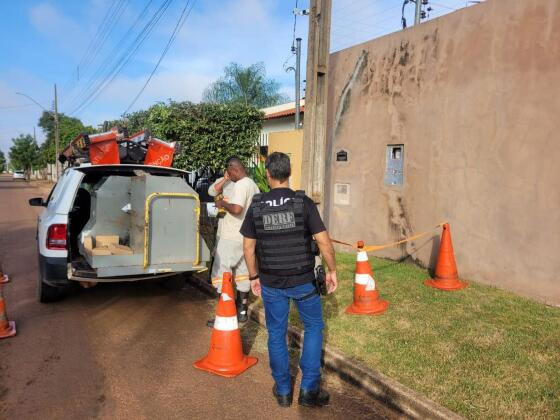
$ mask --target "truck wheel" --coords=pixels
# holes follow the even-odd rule
[[[54,302],[60,300],[64,295],[64,289],[60,287],[55,287],[48,284],[44,281],[42,273],[40,273],[38,277],[37,288],[37,297],[39,302],[44,303]]]

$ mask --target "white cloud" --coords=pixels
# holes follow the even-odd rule
[[[269,0],[242,0],[233,2],[215,2],[197,3],[202,6],[195,8],[157,72],[133,109],[142,109],[158,101],[169,99],[199,101],[205,88],[222,74],[224,66],[233,61],[246,65],[261,61],[265,61],[268,77],[274,77],[282,83],[282,91],[293,97],[293,72],[286,73],[282,67],[283,62],[290,54],[292,35],[291,6],[282,7],[279,15],[277,2]],[[148,74],[144,74],[140,77],[119,76],[92,106],[80,113],[86,123],[97,124],[105,118],[117,118],[126,109],[145,81]],[[137,61],[144,65],[153,66],[158,59],[161,49],[152,48],[139,54]],[[162,46],[173,29],[175,16],[168,20],[158,28]],[[307,18],[302,18],[298,25],[298,33],[305,34],[307,30]],[[305,77],[305,70],[302,68],[302,81]],[[301,62],[305,63],[305,54]]]
[[[46,38],[75,57],[80,56],[83,52],[84,47],[87,42],[87,34],[84,30],[83,25],[79,25],[76,21],[64,15],[52,5],[44,2],[31,7],[29,11],[29,16],[32,26]]]
[[[260,61],[264,61],[269,75],[283,79],[289,78],[285,73],[282,67],[284,60],[289,56],[292,37],[291,5],[280,8],[280,12],[284,11],[284,16],[278,13],[277,2],[271,1],[243,0],[222,4],[212,2],[207,4],[209,9],[204,11],[204,15],[193,13],[192,19],[187,20],[180,37],[177,50],[179,54],[183,54],[187,57],[193,53],[211,58],[213,66],[208,69],[213,70],[215,74],[220,74],[224,66],[232,61],[247,65]],[[307,27],[307,18],[301,18],[299,26],[300,30]]]
[[[180,71],[174,69],[170,71],[164,70],[155,75],[131,110],[145,109],[157,102],[172,99],[178,101],[187,101],[197,102],[201,100],[203,89],[215,79],[204,74],[190,72],[186,70]],[[87,124],[96,125],[104,121],[118,118],[128,107],[136,94],[140,91],[146,80],[146,76],[132,78],[128,77],[117,78],[97,99],[95,106],[85,110],[78,115]]]
[[[150,82],[134,107],[142,109],[158,101],[164,101],[170,98],[177,101],[181,101],[186,100],[196,102],[200,101],[202,93],[206,86],[214,80],[211,76],[173,69],[173,71],[164,71],[155,75]],[[117,97],[127,98],[125,109],[133,98],[132,93],[138,93],[145,82],[146,77],[139,77],[137,78],[121,78],[115,81],[100,97],[100,102],[104,101],[108,102]]]
[[[281,82],[281,91],[293,97],[293,72],[286,73],[282,65],[290,53],[293,25],[292,4],[270,0],[238,0],[223,2],[198,2],[166,57],[133,109],[142,109],[156,102],[169,99],[199,101],[205,88],[222,74],[224,66],[232,62],[249,65],[259,61],[265,62],[268,76]],[[118,118],[141,88],[154,65],[174,26],[181,7],[178,3],[160,23],[147,44],[140,50],[138,55],[102,94],[87,108],[76,115],[87,124],[96,125],[107,119]],[[76,23],[49,4],[41,2],[30,10],[30,19],[34,27],[50,39],[63,36],[69,39],[67,31],[60,31],[57,27],[76,27]],[[85,12],[89,17],[85,21],[90,37],[95,33],[96,27],[91,22],[100,22],[110,5],[106,0],[89,0]],[[61,86],[61,111],[67,114],[73,110],[70,99],[83,88],[89,77],[85,77],[72,94],[63,89],[66,73],[59,82]],[[84,34],[81,40],[65,41],[64,48],[72,48],[82,54],[89,41]],[[300,17],[298,21],[298,35],[306,38],[308,17]],[[134,10],[130,3],[126,13],[131,14],[128,24],[141,11],[138,4]],[[69,68],[76,65],[82,55],[78,54],[74,63],[68,63]],[[107,46],[99,59],[100,63],[111,47]],[[117,42],[119,36],[113,33],[111,43]],[[307,7],[306,2],[300,2],[300,7]],[[302,67],[302,81],[306,70]],[[305,53],[301,61],[305,64]],[[97,62],[89,71],[96,68]]]

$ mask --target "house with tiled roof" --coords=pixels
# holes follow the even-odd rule
[[[288,154],[292,161],[292,176],[290,180],[291,186],[296,189],[300,187],[301,164],[303,145],[303,124],[305,105],[305,99],[300,100],[300,129],[296,131],[295,124],[295,114],[296,116],[295,102],[291,102],[261,109],[264,114],[262,128],[259,140],[260,150],[259,156],[255,159],[262,159],[271,152],[276,151],[280,151]]]

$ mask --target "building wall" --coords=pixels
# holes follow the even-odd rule
[[[484,3],[402,31],[332,54],[330,58],[329,83],[327,219],[332,237],[353,241],[362,239],[371,244],[383,244],[431,227],[445,219],[450,222],[459,273],[463,278],[504,288],[553,304],[560,304],[560,147],[558,143],[558,121],[560,113],[560,2],[547,0],[489,0]],[[439,230],[431,236],[378,254],[397,259],[409,255],[419,263],[433,267],[437,256]],[[404,182],[402,186],[385,186],[386,146],[392,144],[404,144]],[[347,150],[348,162],[336,162],[336,152]]]
[[[290,116],[282,117],[268,120],[264,120],[261,132],[265,133],[286,131],[290,131],[295,129],[295,119],[294,114]],[[300,119],[300,122],[303,122],[304,117],[302,112]]]
[[[268,138],[269,144],[269,154],[276,151],[288,154],[290,158],[292,170],[292,174],[290,178],[290,187],[295,190],[301,189],[301,174],[302,166],[303,144],[303,130],[291,130],[293,131],[278,132],[270,133]]]
[[[263,120],[262,132],[265,133],[284,131],[294,130],[294,116],[287,116],[289,117],[284,117],[267,120]]]

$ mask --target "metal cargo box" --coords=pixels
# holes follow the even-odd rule
[[[121,176],[110,176],[102,180],[93,187],[90,219],[81,233],[79,249],[81,254],[96,271],[99,278],[175,272],[193,271],[203,269],[210,258],[210,252],[199,231],[200,202],[196,193],[182,178],[152,175],[140,172],[140,176],[131,177]],[[120,244],[127,246],[132,250],[132,255],[95,255],[84,244],[86,238],[91,237],[95,244],[95,237],[100,235],[118,235]]]

